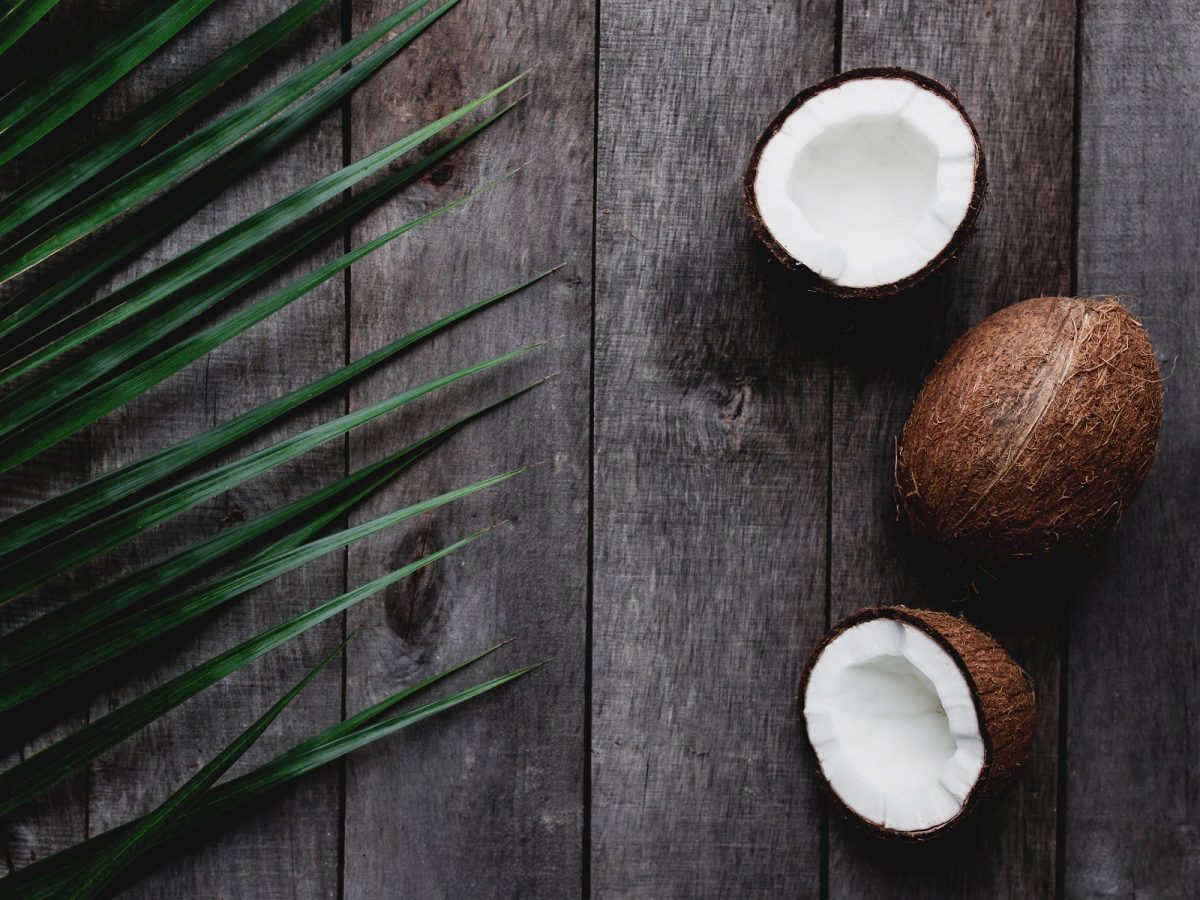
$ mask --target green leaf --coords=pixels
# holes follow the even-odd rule
[[[206,160],[202,159],[183,167],[173,166],[171,147],[155,158],[166,172],[164,179],[146,181],[140,188],[131,182],[125,208],[112,211],[111,219],[187,176],[184,180],[159,199],[125,219],[121,229],[107,233],[72,262],[70,269],[51,284],[21,291],[0,307],[0,315],[7,317],[0,330],[4,334],[71,297],[85,287],[96,282],[157,240],[311,124],[403,49],[421,31],[441,14],[440,9],[371,54],[357,65],[229,150],[231,139],[212,148]],[[80,215],[86,197],[73,207],[74,211],[42,230],[47,235],[60,234],[72,217]],[[11,228],[24,219],[0,212],[0,224],[12,218]],[[89,232],[109,219],[101,219],[84,229]],[[0,251],[0,261],[13,254]],[[189,176],[188,172],[202,165],[200,169]]]
[[[5,804],[20,805],[79,769],[99,755],[208,687],[297,636],[349,608],[368,597],[478,539],[485,532],[479,532],[326,602],[262,632],[174,678],[125,705],[93,721],[0,774],[0,792]]]
[[[169,634],[223,603],[321,556],[421,514],[498,484],[526,470],[517,469],[450,491],[289,550],[256,559],[190,591],[153,603],[86,634],[45,659],[37,660],[0,682],[0,710],[11,709],[162,636]],[[0,791],[0,816],[12,806],[10,797]]]
[[[417,0],[295,75],[236,110],[169,147],[51,219],[0,253],[0,282],[8,279],[41,261],[152,196],[203,165],[282,111],[326,78],[335,74],[357,55],[431,1]],[[319,107],[324,109],[402,49],[459,0],[449,0],[382,48],[377,67],[358,72],[352,67],[339,92],[331,90],[323,94],[317,104],[306,108],[305,121],[310,121]],[[274,123],[264,130],[263,139],[272,144],[278,137]],[[294,133],[294,121],[277,126]]]
[[[56,646],[82,635],[161,591],[195,574],[218,571],[265,536],[274,535],[274,540],[259,553],[263,555],[302,545],[330,522],[340,518],[422,456],[436,433],[302,498],[210,536],[71,601],[0,637],[0,675],[4,675],[52,652]]]
[[[60,0],[10,0],[0,14],[0,55],[5,52],[56,5]]]
[[[272,542],[257,553],[257,559],[303,544],[376,491],[472,421],[509,402],[536,386],[538,382],[488,405],[355,472],[322,489],[176,551],[140,569],[73,600],[0,637],[0,675],[7,675],[37,658],[50,654],[54,648],[98,627],[158,592],[196,574],[217,572],[268,535]]]
[[[490,655],[502,645],[497,645],[479,655],[394,694],[286,751],[248,774],[211,788],[197,805],[186,812],[161,837],[159,843],[192,833],[278,789],[324,764],[337,760],[355,748],[342,740],[358,733],[363,727],[376,723],[407,699]],[[0,893],[11,898],[46,898],[63,896],[62,890],[79,867],[107,849],[113,842],[136,825],[136,820],[103,833],[23,868],[0,881]],[[447,710],[527,674],[537,666],[530,666],[438,700],[438,712]],[[426,708],[412,711],[416,716],[405,713],[390,717],[391,727],[384,733],[376,733],[372,740],[387,736],[431,715]]]
[[[109,294],[59,320],[53,328],[67,333],[50,340],[20,364],[17,374],[43,363],[168,300],[176,293],[214,271],[230,264],[230,260],[257,248],[261,255],[246,261],[228,286],[221,285],[200,296],[214,302],[222,296],[245,285],[309,245],[312,241],[422,171],[427,163],[422,161],[384,182],[386,188],[366,193],[370,199],[349,201],[300,230],[281,245],[263,253],[260,246],[290,227],[294,222],[465,117],[511,86],[511,81],[392,144],[288,196],[157,267]],[[53,396],[53,390],[41,381],[3,403],[3,431],[10,431],[22,422],[17,401],[34,391],[40,396]]]
[[[228,317],[165,348],[127,371],[108,377],[103,376],[155,343],[156,333],[164,328],[160,322],[151,322],[100,347],[93,353],[14,392],[9,403],[0,404],[6,426],[23,422],[25,427],[0,435],[0,472],[16,466],[95,421],[286,306],[392,240],[491,189],[499,179],[473,193],[393,229]],[[173,316],[189,318],[186,302],[167,310]],[[251,281],[249,272],[225,276],[236,281]],[[267,253],[262,266],[269,266]],[[218,288],[218,294],[231,293]]]
[[[32,79],[5,99],[0,109],[0,165],[11,160],[82,108],[158,49],[211,4],[214,0],[162,0],[151,4],[114,32],[97,42],[92,52],[52,72]]]
[[[55,540],[42,543],[23,554],[7,556],[0,570],[0,601],[7,601],[113,548],[122,542],[195,505],[324,443],[440,388],[516,358],[542,346],[536,343],[437,378],[331,421],[319,425],[144,499]]]
[[[309,672],[265,713],[163,803],[112,844],[105,853],[81,869],[65,891],[65,895],[74,898],[89,898],[97,896],[126,868],[154,843],[179,816],[197,803],[212,785],[239,760],[283,711],[345,647],[344,643]]]
[[[119,122],[111,132],[89,146],[73,153],[46,171],[24,183],[0,202],[0,233],[6,234],[93,178],[137,148],[167,125],[275,46],[331,0],[301,0],[296,4],[208,63],[163,91]],[[40,0],[47,6],[53,6],[58,0]],[[0,30],[4,29],[4,20],[0,18]]]
[[[78,486],[0,521],[0,558],[64,528],[80,524],[83,519],[156,484],[184,468],[228,448],[287,414],[388,363],[409,348],[446,329],[453,324],[511,296],[551,274],[553,269],[534,276],[518,285],[462,308],[385,345],[353,362],[298,389],[205,431]]]

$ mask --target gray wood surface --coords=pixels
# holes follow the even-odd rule
[[[754,136],[797,88],[832,71],[833,20],[831,3],[778,6],[768,12],[749,4],[605,2],[601,3],[596,316],[592,847],[591,891],[596,897],[724,897],[747,893],[817,896],[821,845],[816,790],[801,762],[801,739],[794,692],[806,654],[824,628],[828,442],[828,365],[795,298],[751,236],[741,207],[740,180]]]
[[[99,471],[110,469],[254,407],[342,364],[345,314],[342,282],[335,279],[91,428],[91,455]],[[147,810],[193,774],[334,646],[342,633],[340,621],[326,623],[225,680],[105,755],[90,771],[89,830],[96,834]],[[128,895],[148,898],[246,896],[248,882],[257,898],[336,896],[338,873],[339,779],[335,769],[311,779],[197,849],[170,862],[131,889]],[[343,561],[335,554],[265,586],[198,626],[115,691],[92,704],[95,715],[238,641],[343,590]],[[235,522],[264,512],[344,474],[345,454],[336,441],[179,517],[94,569],[94,578],[105,579]],[[148,263],[167,258],[342,165],[341,118],[335,111],[272,161],[228,191],[148,255]],[[107,96],[104,112],[129,109],[290,5],[286,0],[263,2],[223,2]],[[338,719],[342,704],[339,672],[332,670],[305,692],[255,748],[245,764],[270,757]],[[275,64],[254,72],[230,94],[230,103],[241,101],[328,51],[341,40],[336,3],[291,40]],[[342,400],[312,406],[249,443],[229,458],[339,414]],[[290,273],[290,277],[342,252],[337,240]]]
[[[521,109],[305,262],[303,270],[532,159],[516,179],[399,241],[61,447],[0,480],[0,511],[10,511],[281,394],[442,314],[561,262],[563,271],[252,442],[253,447],[469,363],[547,337],[549,348],[426,399],[207,504],[74,575],[39,599],[0,610],[0,628],[176,547],[311,490],[435,427],[552,371],[557,377],[464,431],[354,515],[355,522],[495,472],[536,462],[521,478],[308,566],[220,612],[24,747],[5,743],[1,766],[238,639],[470,532],[498,523],[488,537],[214,687],[2,825],[6,867],[22,864],[147,810],[196,770],[351,628],[361,628],[340,669],[325,673],[254,750],[248,765],[410,681],[511,636],[489,672],[544,658],[551,664],[520,684],[350,757],[207,835],[129,890],[135,897],[558,898],[1192,898],[1200,881],[1200,629],[1196,593],[1200,463],[1196,233],[1200,214],[1200,9],[1184,0],[1149,8],[1122,0],[948,4],[916,0],[803,0],[791,3],[465,0],[348,103],[146,255],[134,273],[535,64]],[[1163,441],[1152,475],[1113,537],[1086,559],[968,588],[908,542],[889,498],[893,442],[925,373],[954,338],[991,311],[1031,295],[1071,292],[1121,295],[1145,319],[1168,377]],[[795,695],[804,660],[831,622],[865,605],[897,601],[960,610],[996,635],[1035,678],[1040,704],[1035,760],[994,811],[925,848],[893,847],[866,837],[826,809],[805,754]],[[805,295],[753,240],[740,205],[740,176],[756,133],[796,91],[839,69],[892,64],[917,68],[955,89],[981,129],[991,187],[973,242],[931,283],[897,299],[859,304]],[[223,0],[88,112],[0,176],[4,191],[288,5]],[[395,9],[391,0],[341,0],[226,95],[246,97]],[[2,63],[66,55],[129,8],[129,0],[67,0]]]
[[[1078,274],[1082,295],[1121,295],[1146,323],[1166,376],[1164,418],[1158,456],[1150,476],[1113,537],[1081,573],[1069,628],[1064,894],[1071,897],[1195,898],[1200,879],[1200,723],[1195,712],[1200,691],[1200,594],[1196,589],[1200,527],[1200,372],[1200,312],[1195,298],[1200,272],[1195,252],[1200,194],[1200,82],[1188,62],[1200,59],[1200,20],[1195,2],[1164,3],[1149,17],[1135,3],[1113,2],[1082,7]]]
[[[6,871],[88,837],[88,773],[81,772],[53,788],[43,797],[4,822],[4,860]],[[88,433],[77,434],[21,467],[0,477],[0,510],[5,516],[91,476],[93,472]],[[77,117],[46,138],[46,153],[23,156],[0,174],[5,193],[28,177],[42,172],[53,159],[92,137],[103,124],[99,116],[90,114]],[[78,702],[63,710],[58,722],[39,734],[4,735],[1,765],[8,767],[88,722],[86,703]],[[71,45],[106,18],[101,10],[94,18],[90,10],[57,9],[50,12],[46,23],[68,37],[62,44],[41,48],[46,63],[61,64],[70,58]],[[54,604],[55,588],[39,590],[31,602],[12,603],[0,608],[0,626],[5,629],[24,623]],[[4,77],[33,62],[37,55],[26,46],[19,45],[5,56]],[[82,568],[66,575],[59,590],[83,593],[93,585],[89,570]],[[17,289],[14,284],[0,288],[4,298]]]
[[[472,426],[368,506],[368,515],[528,463],[539,464],[516,481],[422,518],[413,527],[351,549],[350,582],[357,583],[490,524],[502,523],[489,537],[388,592],[383,602],[356,609],[351,622],[366,626],[348,654],[347,705],[357,710],[404,682],[472,655],[502,638],[517,639],[490,668],[540,660],[553,662],[522,685],[354,757],[347,767],[345,832],[345,897],[567,896],[578,892],[582,879],[587,592],[592,189],[593,11],[588,3],[464,3],[354,98],[352,154],[368,153],[435,115],[443,114],[536,63],[522,108],[356,229],[355,242],[445,203],[514,167],[532,161],[518,176],[467,206],[389,246],[353,270],[349,340],[354,357],[458,307],[564,262],[562,272],[436,341],[352,393],[355,407],[475,361],[550,337],[553,345],[500,371],[495,370],[353,435],[350,460],[354,467],[550,372],[556,378]],[[394,7],[391,2],[355,3],[356,30]]]

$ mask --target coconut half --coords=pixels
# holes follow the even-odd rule
[[[777,258],[790,267],[808,270],[815,288],[843,296],[885,296],[916,285],[950,258],[970,233],[987,187],[984,157],[976,130],[957,98],[940,83],[914,72],[893,67],[852,70],[810,87],[794,98],[758,138],[744,178],[745,199],[757,234]]]
[[[947,614],[895,606],[865,610],[842,621],[812,654],[800,693],[808,738],[823,781],[845,812],[877,833],[918,840],[938,834],[962,819],[980,799],[993,794],[1011,780],[1029,755],[1034,728],[1035,704],[1031,680],[993,639],[960,618]]]

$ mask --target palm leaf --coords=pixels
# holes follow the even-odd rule
[[[6,99],[0,110],[0,165],[11,160],[81,109],[160,47],[210,5],[214,0],[161,0],[148,6],[113,33],[98,42],[92,52],[49,74],[32,79]]]
[[[3,773],[4,796],[17,805],[24,802],[81,768],[96,757],[198,693],[293,638],[355,605],[362,600],[478,539],[485,532],[479,532],[330,600],[262,632],[174,678],[125,705],[93,721],[64,738],[50,745]]]
[[[8,317],[32,303],[36,310],[47,310],[113,271],[133,255],[160,238],[317,119],[403,49],[422,30],[442,13],[438,10],[374,52],[369,57],[229,150],[230,142],[245,135],[239,132],[225,142],[215,141],[209,146],[207,156],[183,153],[183,163],[170,156],[175,151],[171,147],[137,170],[149,180],[127,184],[126,209],[138,204],[188,175],[186,179],[158,200],[128,218],[121,229],[105,236],[74,262],[70,270],[49,285],[21,291],[0,307],[0,313]],[[89,201],[85,198],[45,228],[43,236],[55,234],[54,228],[64,229]],[[81,234],[90,232],[125,210],[117,207],[107,219],[102,216],[86,226]],[[5,321],[0,330],[3,334],[31,318],[34,313],[25,313],[13,323]],[[13,218],[0,211],[0,224]],[[13,254],[8,251],[0,252],[0,262]],[[188,176],[198,166],[204,167]],[[149,178],[156,173],[163,178]]]
[[[196,435],[69,490],[0,521],[0,558],[71,525],[163,480],[184,468],[231,446],[289,413],[386,364],[410,348],[461,320],[507,298],[542,279],[555,270],[548,270],[513,287],[460,309],[414,331],[309,384]]]
[[[323,114],[458,2],[414,2],[255,99],[162,149],[141,151],[142,144],[309,18],[325,0],[300,0],[292,8],[119,123],[109,134],[0,202],[0,284],[128,213],[124,228],[97,236],[64,272],[39,280],[0,307],[0,386],[38,371],[0,400],[0,473],[32,457],[261,321],[389,241],[477,193],[392,230],[191,335],[181,329],[384,198],[502,115],[504,110],[405,169],[349,198],[349,189],[474,111],[520,78],[249,217],[115,290],[89,300],[93,288]],[[164,557],[0,638],[0,710],[11,710],[181,630],[218,607],[299,566],[414,517],[503,482],[524,469],[496,475],[329,534],[328,528],[483,409],[302,498]],[[451,373],[172,485],[171,476],[397,355],[405,347],[498,298],[489,298],[238,418],[0,522],[0,603],[38,586],[203,501],[426,394],[534,349],[533,345]],[[216,782],[334,655],[329,657],[152,813],[3,882],[2,894],[92,896],[103,891],[146,851],[350,751],[526,674],[527,668],[402,713],[393,709],[420,684],[314,736],[245,776],[218,787]],[[0,816],[12,811],[205,688],[381,589],[478,538],[475,534],[259,633],[78,730],[0,775]],[[152,0],[87,55],[0,98],[0,165],[33,145],[165,43],[212,0]],[[0,0],[0,24],[18,32],[0,39],[0,53],[53,4],[47,0]],[[352,68],[342,69],[382,39],[388,41]],[[396,36],[406,18],[425,16]]]
[[[0,233],[5,233],[43,211],[53,203],[75,190],[136,149],[167,125],[259,58],[297,28],[331,0],[301,0],[293,6],[196,71],[160,93],[119,122],[110,133],[88,147],[77,151],[19,187],[0,202]],[[39,0],[39,4],[23,4],[29,7],[37,5],[53,6],[59,0]],[[0,18],[0,31],[4,28],[6,19]],[[1,53],[4,39],[0,39]]]
[[[0,55],[8,49],[39,21],[57,4],[60,0],[10,0],[0,13]]]
[[[300,455],[331,439],[395,410],[416,399],[448,385],[519,357],[543,345],[534,344],[470,366],[432,380],[326,423],[321,424],[137,502],[61,537],[38,545],[23,554],[8,556],[0,568],[0,602],[5,602],[111,549],[126,540],[236,485]]]
[[[0,404],[6,427],[12,425],[13,431],[0,431],[0,473],[27,460],[142,393],[229,340],[257,324],[390,241],[491,189],[500,179],[471,194],[406,223],[374,239],[227,318],[177,342],[126,371],[108,378],[101,377],[154,343],[154,332],[165,327],[161,322],[149,323],[105,345],[95,354],[18,390],[9,404]],[[57,403],[49,409],[39,406],[40,402]],[[244,272],[234,280],[249,280]]]
[[[273,117],[331,75],[418,10],[429,4],[430,0],[417,0],[264,94],[168,148],[108,184],[34,230],[0,254],[0,282],[8,279],[41,261],[184,177]],[[402,49],[459,0],[450,0],[401,34],[381,50],[379,65]],[[352,69],[343,85],[342,95],[375,70],[357,73]],[[323,108],[339,94],[332,91],[323,95],[317,105]],[[270,143],[277,135],[270,127],[263,138]],[[317,106],[308,108],[310,117]]]
[[[50,657],[37,660],[0,681],[0,710],[11,709],[64,684],[141,646],[175,631],[212,609],[310,561],[414,517],[500,483],[526,470],[517,469],[444,493],[298,547],[255,559],[203,585],[141,608],[66,645]],[[8,793],[10,770],[0,776],[0,816],[14,808],[12,795]]]
[[[89,898],[97,896],[127,867],[157,840],[160,834],[183,813],[200,801],[204,794],[257,740],[283,711],[345,647],[345,641],[310,671],[266,712],[164,802],[113,843],[104,854],[80,869],[64,893],[71,898]]]
[[[189,834],[246,806],[302,776],[359,748],[521,677],[538,667],[530,666],[487,681],[405,713],[384,717],[407,699],[484,658],[503,645],[498,645],[479,655],[394,694],[286,751],[249,773],[210,789],[196,805],[182,815],[158,840],[159,844]],[[0,881],[0,890],[6,897],[26,899],[58,897],[78,868],[105,851],[118,838],[136,825],[136,820],[89,839],[19,870]],[[388,728],[364,730],[385,721]],[[368,738],[363,741],[353,740],[360,734]]]
[[[472,421],[532,389],[537,382],[460,419],[322,489],[176,551],[132,573],[73,600],[0,637],[0,675],[5,675],[123,613],[164,589],[199,573],[220,571],[228,562],[252,548],[262,539],[271,535],[271,544],[260,549],[256,559],[301,545],[395,478],[400,473]]]
[[[327,176],[277,202],[155,268],[109,295],[67,316],[57,324],[68,333],[50,341],[22,364],[21,371],[28,370],[106,331],[155,306],[241,254],[247,253],[284,231],[297,220],[467,116],[520,79],[513,80],[374,153]],[[251,265],[247,283],[290,257],[350,215],[381,197],[377,191],[369,201],[352,201],[305,228],[280,247],[264,255],[256,267]],[[424,168],[421,161],[385,183],[389,192]],[[5,404],[4,429],[11,429],[10,412],[14,400]],[[32,305],[8,321],[6,328],[29,315]],[[96,316],[94,306],[105,310]]]
[[[421,159],[321,213],[290,234],[285,242],[256,254],[244,254],[241,259],[217,267],[217,276],[198,286],[199,275],[184,286],[191,291],[173,299],[164,310],[142,316],[135,334],[140,335],[144,346],[149,346],[172,329],[194,318],[270,269],[298,256],[310,248],[312,243],[359,216],[428,170],[439,161],[488,128],[514,108],[516,104],[508,104]],[[10,382],[46,361],[57,349],[44,347],[49,337],[74,321],[84,320],[113,305],[156,288],[152,280],[148,285],[139,279],[90,304],[80,315],[60,313],[57,322],[45,323],[45,304],[56,305],[70,298],[73,292],[60,290],[66,283],[50,287],[28,306],[11,316],[12,331],[0,345],[0,385]],[[112,356],[111,348],[101,348],[96,353]],[[162,305],[161,299],[152,299],[154,305]],[[27,334],[20,336],[23,322]],[[43,352],[34,351],[41,345]]]

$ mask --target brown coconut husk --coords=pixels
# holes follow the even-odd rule
[[[1154,459],[1162,413],[1163,386],[1155,354],[1143,326],[1114,299],[1043,297],[1019,303],[993,314],[956,341],[920,389],[897,450],[895,481],[898,504],[916,536],[945,545],[961,558],[986,567],[1025,558],[1045,557],[1090,545],[1116,524],[1149,470]]]
[[[916,832],[898,831],[867,821],[843,803],[823,774],[813,744],[808,745],[823,787],[843,816],[879,836],[909,842],[921,842],[940,836],[975,814],[983,804],[1000,794],[1014,781],[1030,757],[1036,725],[1036,699],[1032,680],[993,638],[957,615],[896,605],[865,609],[840,621],[811,654],[803,673],[799,696],[801,717],[811,669],[829,643],[850,627],[879,618],[894,619],[917,628],[941,646],[958,665],[966,679],[974,699],[984,745],[984,762],[980,773],[959,814],[935,828]]]
[[[775,259],[797,274],[808,289],[847,299],[875,299],[894,295],[918,285],[956,255],[972,234],[987,191],[987,178],[985,157],[977,129],[957,95],[946,86],[927,76],[901,67],[865,67],[847,71],[808,87],[792,98],[756,139],[743,179],[743,201],[754,232]],[[975,181],[970,204],[962,222],[946,246],[920,270],[898,281],[885,285],[863,288],[844,287],[827,280],[792,257],[768,229],[760,213],[754,189],[760,159],[767,142],[779,132],[784,122],[795,110],[818,94],[849,81],[868,78],[893,78],[907,80],[945,99],[962,115],[970,130],[975,146]]]

